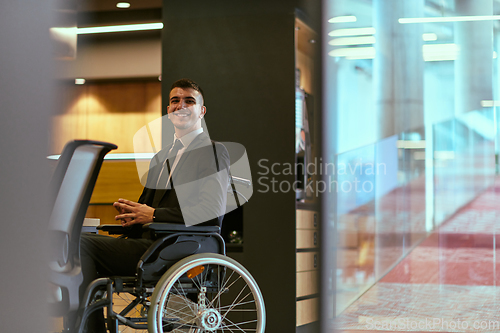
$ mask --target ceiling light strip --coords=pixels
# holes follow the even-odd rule
[[[422,49],[423,51],[423,57],[425,61],[451,61],[456,60],[459,54],[459,47],[455,44],[433,44],[431,45],[423,45]],[[333,57],[344,57],[347,59],[374,59],[376,55],[375,47],[352,47],[350,48],[338,48],[331,51],[328,54]]]
[[[334,17],[328,20],[329,23],[345,23],[356,22],[357,20],[356,16],[349,15],[347,16],[340,16]]]
[[[376,41],[374,36],[362,36],[360,37],[346,37],[336,38],[330,41],[329,40],[329,45],[337,46],[358,45],[375,44]]]
[[[433,23],[456,22],[480,21],[500,20],[500,15],[492,15],[488,16],[467,16],[445,17],[433,17],[411,18],[401,18],[397,21],[401,24],[422,23]]]
[[[371,27],[367,27],[365,28],[358,28],[338,29],[334,30],[328,33],[329,36],[334,37],[356,36],[365,35],[374,35],[375,33],[375,28]]]
[[[357,47],[355,48],[340,48],[330,51],[328,54],[333,57],[345,57],[351,59],[373,59],[375,56],[375,48],[373,47]]]
[[[149,160],[153,158],[154,157],[154,153],[109,153],[111,154],[107,154],[104,158],[106,160]],[[47,159],[53,160],[57,160],[59,159],[61,155],[57,154],[58,155],[51,155],[47,156]]]
[[[159,23],[131,24],[127,25],[103,26],[99,27],[93,27],[77,28],[77,34],[93,34],[100,33],[123,32],[137,31],[154,30],[159,30],[163,28],[163,23],[159,22]]]
[[[482,107],[496,107],[500,106],[500,101],[496,100],[482,100],[480,103]]]

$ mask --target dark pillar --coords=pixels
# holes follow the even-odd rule
[[[262,175],[265,170],[261,165],[269,166],[277,162],[282,170],[284,163],[295,163],[294,143],[295,135],[295,75],[294,42],[295,10],[293,1],[252,1],[238,2],[226,0],[218,1],[188,0],[183,2],[163,1],[163,61],[162,75],[164,112],[166,108],[171,82],[186,77],[195,80],[204,90],[207,110],[206,123],[212,140],[237,142],[245,146],[249,158],[254,186],[253,196],[244,207],[244,253],[237,257],[256,279],[263,293],[267,310],[267,332],[295,332],[295,275],[295,193],[291,191],[272,190],[271,178],[293,183],[294,175]]]

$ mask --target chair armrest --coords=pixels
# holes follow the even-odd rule
[[[111,225],[100,225],[95,227],[99,230],[100,230],[108,232],[110,234],[127,234],[131,231],[130,228],[126,227],[121,226],[123,225],[113,224],[109,224]]]
[[[143,226],[143,228],[148,229],[157,233],[173,233],[178,232],[199,233],[220,233],[220,226],[185,226],[184,224],[164,223],[148,223]]]

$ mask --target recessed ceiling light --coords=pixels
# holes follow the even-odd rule
[[[131,6],[130,3],[126,2],[118,2],[116,5],[117,8],[129,8]]]
[[[422,36],[423,41],[436,41],[437,39],[437,35],[434,33],[424,33]]]
[[[86,84],[85,83],[85,79],[83,78],[76,78],[75,80],[75,84],[80,85]]]

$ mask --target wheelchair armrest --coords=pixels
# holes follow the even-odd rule
[[[109,224],[111,225],[102,225],[96,226],[96,229],[108,232],[110,234],[127,234],[131,231],[130,228],[126,227],[121,226],[123,225],[113,224]]]
[[[142,227],[152,231],[158,234],[161,233],[173,233],[178,232],[199,233],[220,233],[220,226],[185,226],[184,224],[164,223],[148,223]]]

